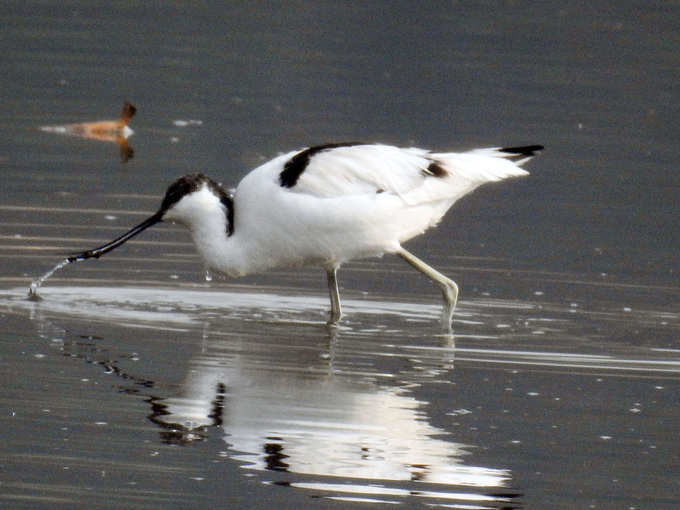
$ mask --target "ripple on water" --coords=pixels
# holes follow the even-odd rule
[[[204,440],[219,431],[227,447],[227,456],[263,479],[273,472],[290,474],[286,486],[318,493],[320,497],[345,501],[403,504],[405,498],[422,498],[430,505],[482,508],[511,507],[520,495],[513,487],[513,475],[509,467],[475,462],[475,447],[429,419],[429,406],[416,393],[423,384],[454,384],[454,367],[497,367],[519,379],[519,371],[583,371],[587,373],[680,374],[680,355],[671,349],[656,350],[612,344],[594,353],[591,344],[571,342],[571,332],[601,329],[600,315],[588,323],[585,316],[569,314],[570,306],[543,307],[499,300],[463,301],[457,315],[455,344],[430,333],[438,329],[439,305],[406,303],[375,299],[345,299],[346,319],[338,328],[323,328],[328,297],[256,291],[162,288],[52,287],[44,289],[41,303],[27,301],[22,288],[0,295],[0,308],[34,317],[52,344],[57,335],[50,318],[82,320],[105,327],[146,328],[177,333],[169,336],[196,347],[182,363],[181,382],[163,386],[137,374],[156,354],[141,342],[147,353],[111,361],[110,352],[100,361],[103,373],[127,382],[131,395],[144,396],[152,411],[148,418],[159,427],[163,442],[188,444]],[[473,434],[479,434],[483,408],[448,401],[441,412]],[[503,382],[503,394],[545,405],[563,398],[540,387]],[[625,406],[627,416],[646,414],[643,399],[630,399]],[[591,436],[606,444],[614,442],[620,433],[604,430]],[[99,340],[78,348],[93,349],[82,357],[96,365]],[[528,445],[525,437],[510,436],[504,445]],[[541,344],[532,333],[537,323],[544,324]],[[664,314],[664,320],[676,328],[675,317]],[[153,395],[144,390],[153,386]]]

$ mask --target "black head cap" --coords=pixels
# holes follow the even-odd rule
[[[227,216],[227,227],[229,236],[233,231],[233,200],[229,194],[217,183],[205,175],[200,173],[188,174],[178,179],[171,184],[167,190],[162,202],[159,213],[163,214],[180,201],[184,196],[200,190],[202,186],[207,185],[210,190],[218,197],[225,208]]]

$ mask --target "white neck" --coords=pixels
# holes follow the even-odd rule
[[[210,220],[204,220],[200,224],[190,226],[191,235],[198,251],[207,268],[216,271],[232,276],[243,276],[246,272],[246,266],[240,245],[234,242],[233,237],[228,236],[225,215],[216,213]]]
[[[247,272],[247,259],[240,244],[234,241],[233,236],[228,236],[227,212],[220,200],[206,185],[199,190],[185,196],[166,213],[164,219],[182,224],[189,228],[195,245],[207,268],[232,276],[242,276]]]

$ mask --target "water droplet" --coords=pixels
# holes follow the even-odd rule
[[[32,282],[29,289],[28,298],[31,300],[39,300],[43,299],[38,295],[38,290],[44,281],[45,281],[50,277],[57,271],[70,263],[69,259],[65,259],[60,262],[53,268],[49,271],[37,279]]]

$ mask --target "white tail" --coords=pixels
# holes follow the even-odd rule
[[[528,172],[519,167],[537,154],[543,147],[539,145],[531,146],[504,148],[482,148],[463,153],[451,153],[431,154],[432,158],[443,163],[446,170],[453,176],[478,185],[485,182],[497,181],[507,178],[528,175]]]

